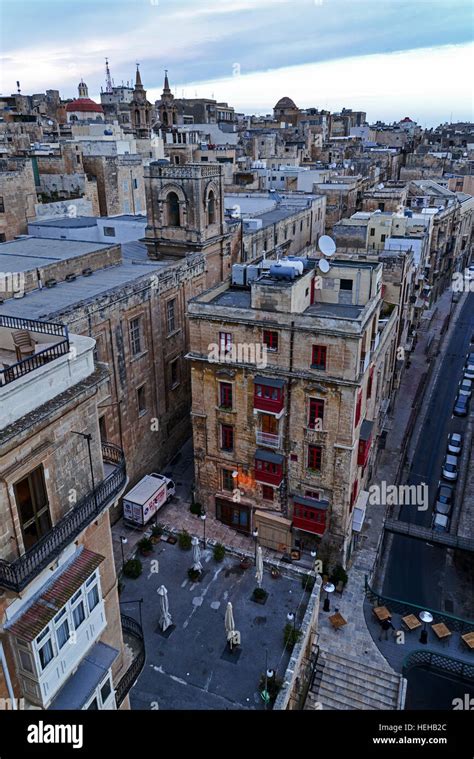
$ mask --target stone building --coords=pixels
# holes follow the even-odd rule
[[[380,183],[377,187],[364,191],[362,195],[362,205],[361,210],[371,212],[378,210],[385,212],[396,212],[401,210],[405,207],[408,193],[408,183],[399,182]]]
[[[67,123],[95,121],[104,121],[104,114],[102,106],[89,98],[87,85],[81,80],[78,86],[78,98],[71,101],[66,104]]]
[[[0,649],[0,701],[29,709],[129,709],[128,688],[121,679],[131,665],[131,652],[124,646],[108,512],[124,491],[127,481],[123,451],[101,439],[99,425],[100,405],[106,397],[110,376],[104,364],[94,364],[94,339],[69,333],[63,324],[1,315],[0,320],[0,344],[3,366],[0,376]],[[14,330],[26,330],[42,362],[27,357],[19,365],[13,341]]]
[[[27,233],[28,221],[35,217],[35,204],[37,200],[36,188],[32,164],[30,158],[12,158],[0,159],[0,242],[11,240],[18,235]]]
[[[124,214],[144,213],[146,209],[143,161],[141,155],[104,155],[100,145],[95,148],[91,146],[89,154],[83,156],[83,163],[86,174],[96,182],[100,216],[106,216]]]
[[[347,563],[361,527],[368,492],[364,491],[374,459],[383,416],[389,401],[395,351],[396,307],[388,317],[381,318],[381,263],[333,260],[329,273],[322,274],[312,259],[305,259],[302,275],[288,259],[275,269],[265,269],[247,286],[222,284],[193,299],[189,305],[190,352],[188,356],[192,369],[192,409],[197,497],[209,515],[248,535],[257,529],[259,542],[281,553],[318,547],[335,551],[343,563]]]

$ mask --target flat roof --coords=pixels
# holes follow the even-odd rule
[[[358,318],[366,306],[364,305],[349,305],[337,303],[314,303],[306,309],[304,313],[307,315],[318,317],[349,319],[353,320]]]
[[[236,289],[230,288],[224,292],[221,293],[209,302],[217,306],[225,306],[235,308],[249,309],[251,306],[251,291],[248,289]]]
[[[72,217],[65,216],[63,217],[59,217],[42,220],[41,218],[33,220],[28,222],[29,226],[32,225],[44,227],[75,228],[92,227],[97,225],[97,217],[88,216]]]
[[[109,244],[82,241],[44,238],[28,236],[0,244],[0,271],[8,271],[25,272],[60,261],[82,256],[93,252],[105,250],[113,245]]]

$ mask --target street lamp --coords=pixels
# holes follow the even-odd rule
[[[258,537],[258,530],[259,529],[255,528],[252,533],[253,536],[255,541],[255,566],[257,562],[257,557]]]
[[[323,589],[326,593],[326,597],[324,602],[323,609],[326,613],[330,611],[330,605],[329,594],[335,591],[335,585],[332,583],[328,582],[323,585]]]
[[[426,611],[422,611],[419,616],[424,625],[420,635],[420,643],[427,644],[428,638],[428,633],[426,627],[427,623],[431,623],[433,620],[433,616],[430,612]]]
[[[120,536],[121,553],[122,557],[122,571],[123,573],[125,561],[124,556],[124,550],[123,546],[128,543],[128,539],[124,536]]]
[[[203,522],[203,547],[206,548],[206,520],[207,516],[205,512],[203,510],[200,515],[200,518]]]

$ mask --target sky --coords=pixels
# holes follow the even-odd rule
[[[0,0],[1,45],[0,92],[5,95],[15,92],[18,79],[25,94],[59,88],[62,97],[75,97],[81,77],[88,84],[90,96],[98,100],[101,87],[105,85],[104,60],[107,56],[115,85],[132,78],[139,61],[142,80],[152,102],[160,97],[165,67],[169,70],[171,88],[177,97],[214,97],[245,113],[269,113],[279,98],[289,95],[301,109],[310,106],[337,111],[343,107],[367,111],[369,122],[379,119],[390,122],[408,115],[422,125],[433,126],[445,121],[473,120],[472,73],[474,66],[474,2],[468,0],[75,0]]]

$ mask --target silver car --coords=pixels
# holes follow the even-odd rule
[[[472,391],[472,381],[468,379],[463,379],[460,384],[459,389],[459,394],[471,397]]]
[[[458,477],[458,458],[453,455],[447,454],[444,461],[442,469],[442,477],[446,480],[455,481]]]
[[[460,454],[462,449],[462,436],[458,433],[450,433],[448,436],[448,445],[447,447],[448,453],[456,455],[456,456]]]
[[[439,532],[448,532],[450,525],[450,520],[448,516],[441,514],[435,513],[433,518],[432,525],[432,530]]]
[[[464,370],[463,379],[473,380],[474,378],[474,364],[468,364],[465,368]]]

